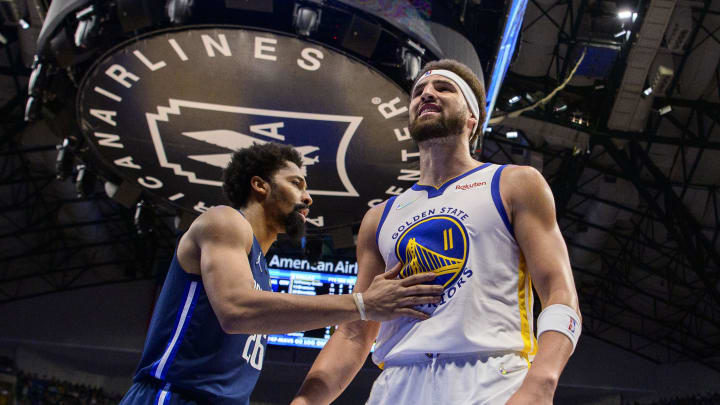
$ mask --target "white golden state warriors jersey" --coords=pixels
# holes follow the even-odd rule
[[[387,201],[377,231],[377,242],[387,270],[402,262],[401,278],[422,272],[432,271],[438,274],[435,282],[444,285],[445,289],[440,303],[418,307],[431,315],[430,319],[420,322],[406,318],[383,322],[377,340],[373,360],[377,363],[421,353],[469,353],[514,351],[523,353],[531,361],[537,346],[533,331],[533,298],[530,277],[500,196],[500,173],[506,167],[485,163],[437,187],[416,184],[410,189]]]

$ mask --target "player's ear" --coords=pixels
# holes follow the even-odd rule
[[[471,114],[466,123],[466,127],[467,127],[472,131],[478,121],[476,117],[475,116]]]
[[[259,176],[253,176],[250,180],[252,190],[256,192],[263,200],[269,194],[270,190],[270,184]]]

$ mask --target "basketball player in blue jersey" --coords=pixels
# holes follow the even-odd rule
[[[425,319],[428,315],[413,308],[417,305],[440,301],[441,287],[422,284],[436,277],[419,276],[397,280],[398,267],[394,273],[378,276],[362,294],[311,297],[273,293],[264,255],[280,232],[296,238],[302,236],[312,200],[307,191],[299,154],[291,146],[267,143],[254,145],[235,153],[224,175],[224,190],[233,207],[221,206],[212,208],[198,217],[180,239],[153,314],[141,360],[132,386],[120,404],[248,404],[262,366],[268,334],[307,330],[362,319],[381,321],[401,316]]]
[[[364,291],[375,277],[401,263],[401,277],[432,272],[439,274],[434,283],[445,287],[441,302],[417,307],[431,316],[421,323],[402,318],[383,322],[355,321],[342,324],[318,356],[292,404],[327,404],[337,397],[357,373],[376,339],[373,359],[383,370],[371,389],[367,404],[551,405],[559,377],[579,338],[581,326],[577,297],[567,251],[556,220],[552,194],[542,175],[532,167],[495,165],[474,160],[469,152],[484,119],[484,87],[468,67],[450,59],[427,63],[414,83],[409,108],[410,132],[420,151],[420,181],[409,189],[371,209],[362,220],[357,247],[359,269],[356,291]],[[533,284],[543,306],[535,331],[533,315]]]

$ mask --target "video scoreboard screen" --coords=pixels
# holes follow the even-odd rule
[[[325,294],[336,295],[352,293],[357,277],[357,264],[342,260],[337,262],[329,261],[322,261],[312,265],[305,260],[281,258],[277,256],[272,256],[268,263],[268,269],[271,279],[272,288],[274,292],[304,295],[321,295]],[[303,332],[274,335],[268,335],[268,344],[296,347],[313,348],[322,348],[325,344],[334,330],[334,326],[320,329],[310,330]]]

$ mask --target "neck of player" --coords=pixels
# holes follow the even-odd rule
[[[255,237],[260,245],[263,254],[266,254],[272,244],[276,241],[278,233],[280,233],[279,224],[271,223],[263,206],[255,201],[247,203],[249,204],[242,209],[246,219],[247,219],[251,226]]]
[[[438,187],[449,180],[462,174],[480,165],[481,163],[472,158],[469,152],[469,145],[468,134],[429,139],[418,143],[420,162],[420,179],[418,184]]]

